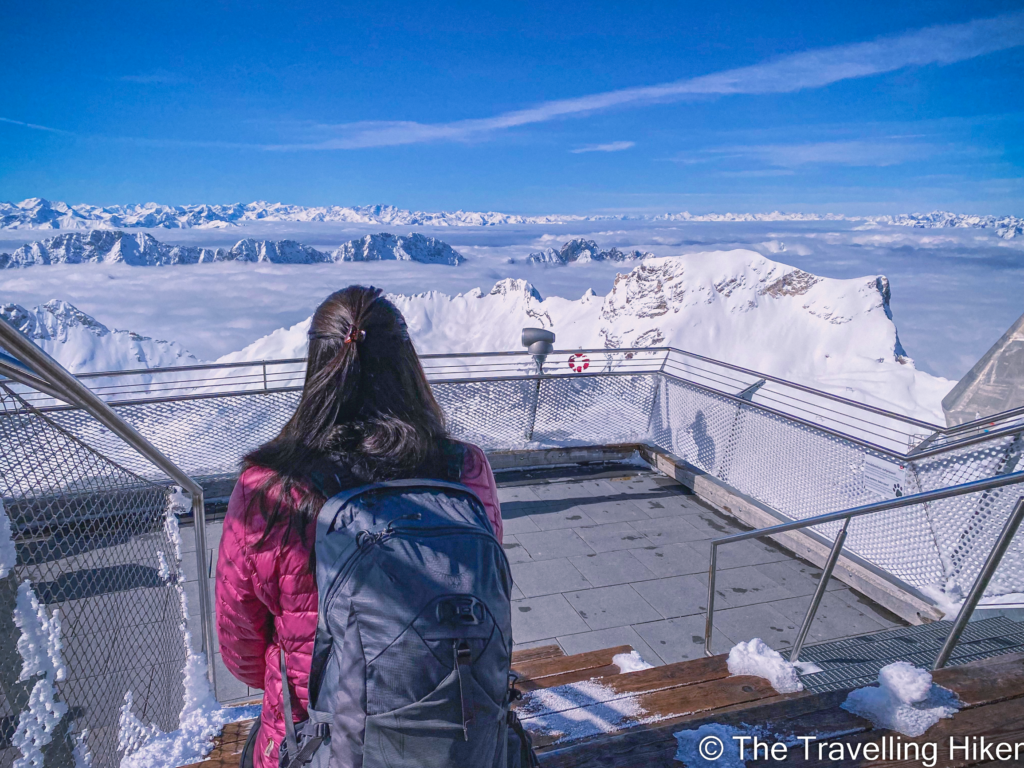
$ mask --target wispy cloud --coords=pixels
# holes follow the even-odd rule
[[[73,132],[51,127],[31,123],[2,117],[0,117],[0,123],[9,124],[31,129],[41,131],[65,135],[75,135]]]
[[[305,127],[301,139],[269,143],[239,143],[142,139],[110,137],[114,140],[172,146],[216,146],[277,151],[346,150],[416,144],[429,142],[481,140],[508,129],[561,119],[578,118],[604,110],[634,108],[709,96],[779,94],[823,87],[840,81],[873,76],[910,67],[949,64],[1024,45],[1024,10],[960,24],[932,26],[901,35],[881,37],[871,41],[801,52],[749,66],[656,85],[636,87],[541,103],[533,106],[488,117],[441,123],[422,123],[414,121],[370,121]],[[123,76],[122,80],[141,83],[172,83],[170,72],[153,73]],[[629,142],[615,142],[571,151],[619,151],[633,145]],[[59,133],[69,132],[0,117],[2,122]],[[821,156],[842,151],[823,143],[815,151]],[[776,147],[762,151],[780,158],[786,151]],[[797,162],[793,155],[788,164]]]
[[[570,150],[570,152],[575,154],[593,152],[616,152],[626,150],[635,146],[635,142],[631,141],[618,141],[608,143],[587,145],[582,147]]]
[[[629,88],[568,99],[556,100],[490,117],[431,124],[408,121],[361,122],[322,127],[337,135],[318,141],[269,145],[266,149],[289,150],[357,149],[438,141],[465,141],[506,129],[584,115],[613,108],[638,107],[710,95],[777,94],[823,87],[840,81],[871,76],[915,66],[951,64],[1024,44],[1024,11],[959,24],[934,26],[897,36],[882,37],[872,41],[808,51],[745,67],[663,84]]]
[[[934,145],[917,141],[903,141],[891,139],[875,140],[849,140],[785,144],[771,144],[718,147],[706,150],[697,155],[688,155],[681,161],[687,163],[725,159],[739,159],[758,162],[778,168],[794,168],[807,165],[837,165],[871,167],[883,167],[896,165],[934,155],[939,148]]]

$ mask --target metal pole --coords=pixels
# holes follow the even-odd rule
[[[267,375],[267,371],[266,362],[265,359],[262,363],[263,382],[264,386],[264,391],[268,390]]]
[[[837,536],[816,589],[815,593],[809,606],[803,623],[790,653],[789,661],[793,664],[797,661],[825,592],[829,581],[836,565],[846,539],[851,520],[848,516],[841,531]]]
[[[541,378],[544,374],[543,367],[543,362],[547,355],[533,355],[538,374],[536,381],[534,396],[530,407],[524,436],[526,441],[532,441],[539,401],[541,385]]]
[[[708,601],[705,631],[705,656],[710,657],[714,655],[711,649],[713,626],[713,620],[715,596],[717,558],[717,542],[712,541],[711,549],[708,584]]]
[[[215,683],[212,655],[214,646],[208,604],[208,572],[205,544],[205,508],[203,502],[203,489],[137,431],[113,411],[111,407],[83,384],[73,375],[6,321],[0,321],[0,343],[33,370],[38,377],[46,380],[73,399],[73,403],[86,410],[89,414],[185,489],[192,496],[197,549],[196,553],[202,617],[202,650],[207,654],[209,678]]]
[[[1010,545],[1024,518],[1024,495],[1018,500],[1005,525],[954,622],[953,627],[933,665],[933,670],[941,669],[946,665],[962,634]]]

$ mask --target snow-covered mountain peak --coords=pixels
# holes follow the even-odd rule
[[[533,224],[566,224],[583,221],[724,222],[863,221],[868,226],[891,225],[930,228],[978,228],[992,230],[996,236],[1008,239],[1024,235],[1024,219],[1013,216],[958,214],[943,211],[865,217],[785,212],[755,213],[693,214],[686,212],[651,215],[558,215],[524,216],[496,212],[452,211],[430,212],[408,210],[386,205],[308,207],[262,201],[221,205],[200,204],[175,206],[152,203],[100,207],[87,204],[70,205],[32,197],[17,203],[0,203],[0,229],[176,228],[220,228],[238,226],[257,221],[358,223],[400,227],[415,226],[472,227]]]
[[[55,299],[30,309],[12,303],[0,305],[0,317],[11,324],[72,372],[77,373],[197,364],[199,360],[178,343],[152,339],[131,331],[113,330],[68,302]]]
[[[510,278],[506,278],[494,284],[488,295],[495,296],[521,296],[528,300],[533,300],[539,302],[543,301],[542,296],[532,284],[524,279]]]
[[[551,248],[532,253],[524,260],[528,263],[559,266],[571,263],[585,263],[599,261],[607,261],[620,262],[630,260],[636,260],[652,256],[652,254],[635,250],[624,253],[616,248],[602,250],[595,241],[583,238],[577,238],[567,242],[557,251]]]
[[[372,261],[387,260],[414,261],[430,264],[444,264],[457,266],[464,261],[464,257],[443,241],[417,233],[413,233],[407,236],[398,236],[388,233],[379,233],[348,242],[339,247],[333,256],[335,261]]]
[[[335,261],[357,261],[398,260],[458,266],[465,258],[443,241],[416,233],[406,236],[398,236],[387,233],[372,235],[343,244],[332,255],[292,240],[273,241],[248,238],[240,240],[229,249],[171,245],[160,242],[148,233],[127,233],[119,230],[95,229],[88,232],[65,233],[45,240],[24,245],[10,254],[0,253],[0,269],[58,264],[101,263],[123,263],[133,266],[159,266],[229,261],[293,264],[328,263]]]

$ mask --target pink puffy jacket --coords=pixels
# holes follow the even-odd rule
[[[255,768],[273,768],[278,765],[278,749],[284,737],[279,648],[284,647],[292,698],[293,716],[297,721],[305,718],[308,699],[308,680],[319,600],[314,576],[308,572],[308,548],[294,537],[282,547],[283,526],[279,526],[266,545],[256,552],[254,545],[263,534],[264,522],[259,513],[247,514],[253,491],[265,480],[270,470],[252,467],[240,476],[229,501],[217,562],[216,585],[217,628],[223,661],[230,673],[249,686],[264,689],[262,723],[255,747]],[[502,521],[493,473],[484,453],[477,446],[468,446],[461,481],[480,496],[499,541],[502,537]]]

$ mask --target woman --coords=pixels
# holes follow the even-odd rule
[[[297,410],[275,439],[245,456],[242,473],[229,501],[219,552],[216,581],[217,625],[222,656],[227,669],[244,684],[264,690],[261,724],[253,746],[255,767],[268,768],[278,765],[278,751],[285,734],[279,656],[285,649],[294,719],[306,718],[308,680],[318,607],[313,546],[316,516],[327,498],[345,488],[396,478],[431,478],[464,483],[481,498],[499,542],[503,532],[494,478],[484,453],[475,446],[458,443],[448,438],[442,412],[430,390],[400,311],[377,289],[353,286],[332,294],[316,310],[310,326],[308,364],[303,391]]]

